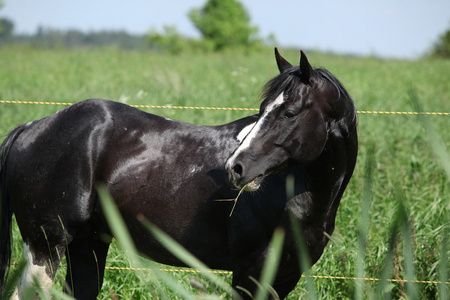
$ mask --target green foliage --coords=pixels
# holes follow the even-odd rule
[[[4,27],[0,24],[0,34],[4,31]],[[0,11],[3,7],[3,0],[0,0]]]
[[[433,49],[432,54],[433,56],[445,58],[449,59],[450,57],[450,29],[447,30],[447,31],[440,36],[438,41],[435,45]]]
[[[178,54],[184,51],[197,51],[205,52],[209,51],[213,49],[213,45],[209,41],[205,40],[196,40],[185,37],[179,33],[176,27],[170,26],[164,26],[162,34],[154,29],[151,30],[148,37],[148,41],[151,49],[154,49],[160,51],[167,51],[172,54]]]
[[[11,20],[3,18],[0,18],[0,45],[8,41],[12,37],[14,28],[14,24]]]
[[[158,33],[156,30],[152,29],[149,34],[148,40],[151,47],[154,48],[163,48],[160,50],[167,50],[174,54],[180,53],[185,45],[186,43],[185,39],[178,32],[176,28],[171,26],[165,26],[162,34]]]
[[[241,3],[235,0],[210,0],[200,9],[194,9],[190,11],[189,16],[191,20],[197,28],[202,34],[204,39],[211,42],[216,50],[221,50],[226,48],[239,47],[251,47],[260,42],[254,37],[258,30],[256,27],[250,26],[250,17]]]

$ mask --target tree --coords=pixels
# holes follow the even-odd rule
[[[171,26],[164,26],[164,32],[165,33],[161,34],[153,28],[148,37],[148,41],[151,47],[157,48],[159,50],[168,50],[171,54],[176,54],[180,53],[183,49],[185,45],[185,38],[179,33],[175,27]]]
[[[189,17],[196,27],[202,34],[204,39],[208,42],[211,42],[216,50],[239,46],[249,47],[253,46],[259,42],[255,37],[258,29],[249,25],[250,17],[241,3],[235,0],[208,0],[206,4],[200,9],[194,9],[189,12]]]
[[[450,29],[440,36],[438,41],[435,45],[433,51],[433,56],[436,56],[446,58],[450,58]]]
[[[14,28],[14,24],[11,20],[4,18],[0,18],[0,42],[3,42],[7,40],[12,37],[13,32]]]
[[[0,43],[4,42],[12,37],[13,32],[14,28],[14,24],[11,20],[4,18],[0,18]],[[0,10],[3,8],[4,4],[3,5],[3,0],[0,0]]]
[[[3,7],[3,0],[0,0],[0,11]],[[3,30],[3,29],[1,25],[0,26],[0,34]]]

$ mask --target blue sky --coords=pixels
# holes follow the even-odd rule
[[[278,45],[282,47],[291,46],[298,48],[387,57],[412,59],[424,54],[445,30],[450,29],[450,0],[444,0],[329,0],[241,0],[251,17],[251,23],[259,28],[259,35],[265,38],[271,33],[277,37]],[[39,25],[53,29],[77,29],[85,31],[95,31],[107,29],[125,30],[131,33],[146,33],[152,28],[160,30],[166,25],[175,26],[180,33],[197,38],[199,34],[187,16],[190,9],[201,7],[207,0],[148,0],[8,0],[4,0],[4,7],[0,12],[0,16],[13,20],[17,33],[34,33]]]

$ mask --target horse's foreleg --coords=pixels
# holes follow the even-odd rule
[[[91,238],[76,239],[71,242],[68,247],[67,258],[68,266],[67,268],[66,283],[72,294],[77,299],[96,299],[103,282],[104,272],[109,243],[91,237]]]
[[[24,255],[23,255],[26,265],[19,279],[15,290],[11,299],[34,299],[33,297],[39,298],[37,290],[40,289],[49,300],[50,298],[49,291],[52,285],[55,274],[61,258],[64,254],[62,253],[56,254],[55,257],[46,254],[44,255],[38,255],[32,251],[28,245],[24,242]]]

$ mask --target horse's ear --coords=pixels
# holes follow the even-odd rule
[[[275,48],[275,54],[276,60],[278,67],[278,68],[280,72],[281,73],[286,70],[292,67],[292,65],[286,60],[281,56],[276,46]]]
[[[301,72],[300,77],[303,83],[311,84],[313,80],[315,73],[314,75],[314,71],[309,62],[305,54],[302,50],[300,50],[301,54],[300,63],[300,68]]]

